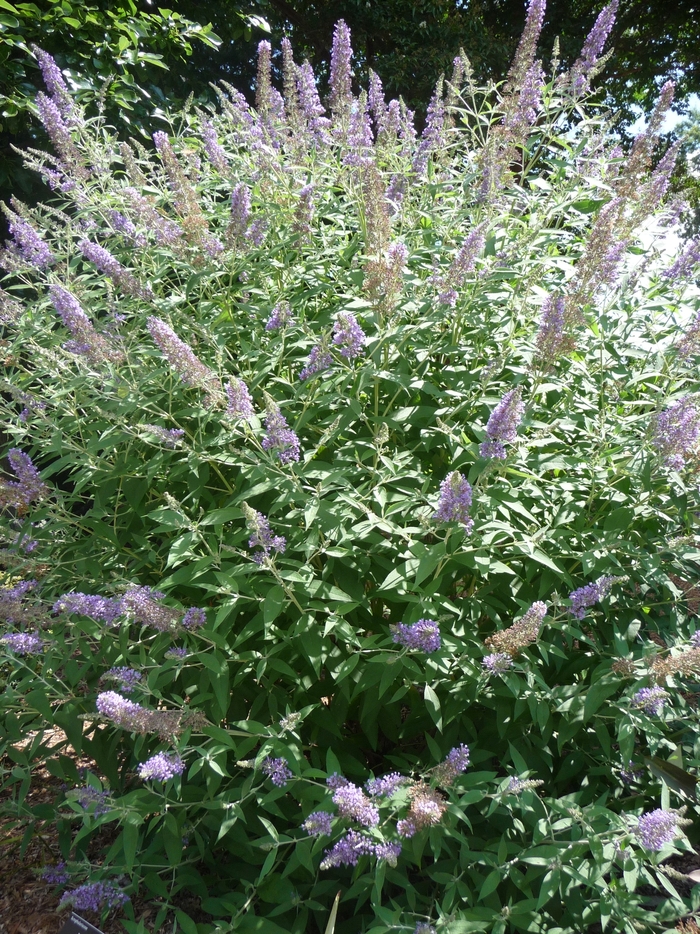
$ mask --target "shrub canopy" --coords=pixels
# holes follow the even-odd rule
[[[533,0],[514,62],[501,88],[476,88],[463,55],[434,93],[420,138],[402,101],[386,102],[377,75],[359,98],[352,94],[350,31],[336,26],[327,109],[319,101],[313,75],[285,42],[283,94],[270,83],[270,45],[261,42],[255,110],[225,85],[218,109],[177,113],[170,131],[154,133],[154,151],[118,143],[111,127],[76,104],[46,57],[47,92],[37,103],[57,153],[26,156],[56,189],[53,202],[30,211],[16,201],[6,208],[12,236],[1,258],[7,273],[2,305],[7,466],[0,490],[4,539],[2,744],[18,822],[47,819],[25,802],[33,770],[43,764],[67,786],[51,815],[59,825],[67,903],[85,911],[122,907],[128,932],[142,931],[129,896],[152,898],[185,934],[234,931],[510,931],[663,930],[698,904],[662,861],[696,841],[693,679],[700,663],[692,616],[697,608],[700,317],[691,274],[700,252],[693,243],[675,260],[663,252],[663,230],[678,214],[663,202],[674,152],[652,170],[653,146],[673,89],[666,85],[648,128],[622,158],[605,114],[587,108],[586,97],[609,27],[601,19],[572,70],[546,77],[534,56],[545,4]],[[72,749],[48,744],[50,727],[63,729]],[[95,761],[87,776],[77,774],[74,751]]]

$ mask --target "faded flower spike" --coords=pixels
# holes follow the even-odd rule
[[[441,638],[438,623],[429,619],[422,619],[411,625],[400,623],[393,627],[393,641],[410,649],[430,653],[439,650],[441,646]]]
[[[441,497],[437,509],[431,518],[438,522],[457,522],[463,525],[467,534],[471,533],[473,522],[469,515],[469,510],[472,504],[472,488],[466,478],[459,472],[454,471],[445,478],[440,487]]]
[[[484,642],[488,647],[497,651],[483,660],[483,665],[491,671],[505,670],[506,665],[501,655],[505,653],[512,657],[516,656],[521,649],[537,640],[542,624],[547,612],[547,606],[542,602],[536,601],[527,611],[521,619],[511,625],[508,629],[495,633]]]
[[[544,784],[543,780],[522,779],[517,777],[511,777],[505,793],[512,794],[520,794],[522,791],[531,790]]]

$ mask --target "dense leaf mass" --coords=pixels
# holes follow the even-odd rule
[[[158,902],[157,928],[169,916],[186,932],[554,932],[664,930],[698,905],[688,886],[677,892],[661,861],[696,844],[694,701],[700,652],[694,635],[698,588],[698,291],[691,279],[698,257],[677,268],[662,243],[676,210],[662,201],[672,158],[652,169],[652,152],[674,88],[665,84],[648,127],[624,158],[587,94],[600,34],[576,67],[545,78],[536,57],[545,3],[532,0],[522,40],[501,91],[475,87],[466,55],[435,88],[422,134],[402,100],[386,100],[378,79],[357,96],[347,25],[336,26],[327,109],[287,42],[281,91],[273,80],[270,44],[261,44],[254,109],[231,87],[220,88],[218,108],[177,112],[150,149],[119,142],[100,111],[69,100],[47,58],[46,126],[56,154],[27,153],[27,165],[57,184],[52,202],[32,210],[14,201],[12,237],[2,252],[2,392],[0,748],[13,762],[2,774],[18,823],[38,817],[23,804],[32,771],[45,765],[65,784],[56,806],[42,805],[41,820],[58,820],[67,903],[91,912],[119,907],[136,934],[135,894]],[[45,727],[62,729],[75,752],[95,762],[85,776],[65,749],[45,740]],[[197,924],[182,908],[197,899]]]

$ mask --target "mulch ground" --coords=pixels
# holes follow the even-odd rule
[[[12,797],[12,788],[0,793],[0,934],[58,934],[70,916],[70,909],[57,910],[64,888],[45,882],[41,877],[42,870],[59,862],[61,858],[56,825],[53,821],[38,821],[34,834],[22,856],[21,849],[25,826],[2,810]],[[39,768],[32,773],[32,783],[24,803],[31,808],[41,804],[52,804],[62,791],[62,783],[45,769]],[[143,922],[147,931],[156,934],[173,929],[172,919],[156,930],[153,923],[160,907],[151,900],[147,901],[135,897],[131,900],[136,919]],[[121,922],[122,912],[116,910],[103,922],[97,914],[83,911],[79,914],[106,934],[125,934]],[[104,825],[102,838],[97,834],[88,852],[92,862],[99,862],[100,853],[112,842],[114,830],[113,825]],[[77,765],[99,774],[94,762],[76,756]],[[196,905],[182,904],[183,909],[200,921]],[[14,766],[10,760],[0,759],[0,774]],[[65,735],[56,730],[55,745],[64,744]],[[60,751],[70,755],[70,746]]]

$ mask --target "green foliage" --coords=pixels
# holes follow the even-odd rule
[[[171,108],[184,101],[190,92],[178,74],[200,43],[210,56],[220,43],[210,24],[202,25],[188,18],[176,9],[156,8],[151,12],[141,10],[133,0],[111,3],[94,0],[84,3],[53,0],[40,6],[30,2],[16,4],[3,0],[0,4],[0,137],[3,141],[0,169],[0,192],[30,193],[36,186],[35,176],[23,171],[10,145],[24,147],[37,145],[33,106],[36,93],[42,86],[41,76],[29,51],[35,43],[55,56],[77,99],[93,101],[99,96],[111,119],[119,121],[122,131],[139,134],[149,125],[157,108]],[[250,17],[240,11],[229,11],[230,35],[241,37],[250,32]],[[40,135],[39,144],[45,148],[46,138]]]
[[[629,161],[616,152],[606,118],[573,93],[567,75],[551,78],[536,106],[516,86],[502,95],[473,87],[464,61],[459,86],[448,85],[422,139],[414,140],[402,105],[381,114],[372,143],[357,130],[365,99],[334,97],[331,126],[324,127],[287,83],[284,110],[268,88],[263,55],[256,112],[230,89],[217,112],[179,111],[156,154],[122,145],[100,111],[74,109],[56,158],[29,155],[28,165],[60,176],[55,201],[31,211],[14,202],[2,302],[7,478],[0,486],[5,584],[0,594],[5,630],[0,729],[3,788],[13,790],[13,813],[29,838],[37,819],[56,819],[73,889],[86,881],[111,880],[147,897],[183,932],[382,932],[432,924],[439,932],[663,931],[699,907],[697,888],[677,888],[662,862],[699,839],[690,823],[656,853],[642,847],[636,819],[645,811],[682,807],[694,819],[697,766],[692,602],[698,577],[698,452],[692,432],[674,471],[660,457],[659,412],[697,390],[697,335],[679,344],[699,296],[684,280],[661,275],[672,262],[635,236],[659,207],[659,177],[648,179],[652,136],[641,137]],[[325,780],[337,773],[358,786],[396,771],[406,778],[393,795],[361,803],[379,814],[357,823]],[[369,847],[403,844],[399,858],[360,854],[355,867],[330,865],[327,851],[353,827]],[[69,787],[49,815],[26,803],[32,772],[43,764]],[[186,770],[162,782],[139,777],[139,766],[159,752],[182,757]],[[521,425],[498,434],[494,409],[516,387],[525,407]],[[400,629],[426,619],[439,624],[441,647],[421,652]],[[471,521],[447,521],[444,490],[452,483],[465,507],[465,480],[471,485]],[[109,598],[115,614],[69,612],[71,592]],[[661,713],[647,713],[634,695],[654,683],[669,692]],[[333,815],[332,837],[310,837],[300,825],[317,810]],[[39,653],[13,653],[10,636],[36,631],[45,644]],[[545,342],[550,302],[564,309],[560,345]],[[510,628],[541,601],[547,605],[542,629]],[[274,446],[278,410],[300,441]],[[111,669],[125,666],[142,675],[128,695]],[[326,369],[300,380],[312,353],[330,355]],[[471,749],[466,772],[444,762],[463,743]],[[611,578],[588,603],[571,593],[603,577]],[[68,745],[96,764],[81,780]],[[483,659],[512,654],[510,668],[491,674]],[[350,317],[364,330],[366,344],[344,339]],[[112,691],[141,706],[119,718]],[[504,459],[482,455],[488,440],[504,442]],[[46,729],[65,730],[64,746],[48,746]],[[191,608],[204,609],[205,625],[186,626]],[[266,325],[288,307],[292,319],[277,330]],[[42,477],[35,477],[13,448],[29,455]],[[125,927],[136,934],[139,921],[127,905]],[[610,249],[622,243],[616,277]],[[197,921],[182,905],[201,902]]]

